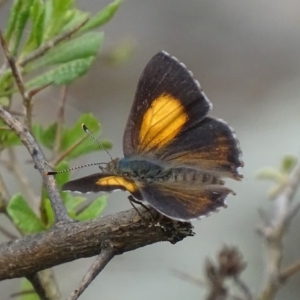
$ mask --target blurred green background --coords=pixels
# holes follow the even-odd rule
[[[271,183],[255,180],[257,170],[267,165],[279,166],[284,153],[299,154],[300,146],[300,2],[296,0],[277,1],[265,0],[242,1],[236,0],[221,1],[197,0],[176,1],[168,0],[125,0],[113,20],[105,26],[105,43],[99,58],[88,74],[70,86],[66,112],[66,122],[71,125],[83,112],[94,112],[103,126],[103,136],[115,142],[111,153],[113,157],[122,156],[122,135],[132,102],[139,76],[147,62],[155,53],[163,49],[175,56],[192,71],[214,106],[212,115],[225,120],[234,128],[240,141],[245,164],[243,181],[239,183],[228,180],[228,184],[238,195],[228,197],[228,208],[194,223],[196,236],[185,240],[175,246],[165,243],[153,245],[115,258],[84,293],[80,299],[130,300],[202,299],[206,290],[177,278],[171,270],[178,269],[197,277],[203,277],[203,266],[207,256],[214,257],[224,244],[237,245],[249,264],[242,276],[254,292],[260,289],[263,277],[264,245],[255,230],[260,221],[257,210],[262,207],[269,209],[270,203],[266,196]],[[64,298],[72,291],[89,267],[94,258],[77,261],[56,267],[55,270]],[[56,115],[56,110],[60,93],[59,89],[48,89],[37,98],[34,113],[36,119],[45,124],[52,122]],[[299,233],[300,219],[298,215],[294,221],[285,241],[285,264],[298,260],[300,244]],[[105,58],[111,49],[124,42],[134,43],[135,47],[131,59],[120,66],[110,67]],[[280,292],[277,299],[300,300],[299,275],[295,275]],[[124,192],[110,194],[106,214],[130,208]],[[0,299],[8,299],[10,294],[19,290],[19,280],[0,282]],[[79,7],[88,11],[97,11],[111,1],[80,0]],[[39,173],[30,165],[25,163],[23,167],[33,184],[39,189]],[[79,160],[78,164],[110,160],[107,155],[102,152]],[[0,29],[5,27],[11,0],[0,9]],[[98,169],[89,168],[73,172],[74,178],[91,173]],[[19,187],[8,173],[6,178],[12,191],[18,191]],[[24,161],[29,157],[24,149],[18,149],[19,161]],[[0,222],[4,224],[5,218],[1,217]],[[5,239],[0,235],[0,241]]]

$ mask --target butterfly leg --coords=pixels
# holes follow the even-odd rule
[[[137,200],[131,195],[130,196],[129,194],[128,199],[132,207],[134,208],[141,218],[142,220],[143,218],[141,214],[134,204],[133,203],[137,204],[143,207],[150,215],[153,221],[155,219],[150,209],[141,202]]]

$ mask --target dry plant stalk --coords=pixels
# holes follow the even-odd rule
[[[300,270],[300,262],[298,261],[285,269],[282,268],[283,248],[283,238],[288,229],[293,218],[298,212],[300,208],[300,204],[293,205],[293,199],[300,184],[300,161],[298,161],[284,187],[278,196],[273,201],[272,214],[272,218],[259,228],[258,231],[264,239],[266,248],[266,255],[265,280],[261,291],[257,299],[262,300],[273,300],[280,288],[289,278]]]

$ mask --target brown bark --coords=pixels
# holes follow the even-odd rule
[[[64,263],[75,260],[80,258],[93,256],[99,254],[101,250],[109,245],[113,248],[116,255],[158,242],[165,241],[175,243],[181,240],[187,236],[192,236],[192,225],[188,223],[177,222],[164,217],[159,216],[153,209],[150,214],[155,218],[155,222],[148,212],[141,208],[142,218],[132,209],[127,211],[102,217],[96,220],[83,222],[71,222],[59,223],[47,231],[7,242],[0,245],[0,280],[21,277],[26,277],[36,272]]]

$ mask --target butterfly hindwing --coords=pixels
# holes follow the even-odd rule
[[[241,152],[239,148],[238,142],[233,131],[225,122],[209,117],[205,117],[205,118],[193,126],[182,132],[167,145],[164,149],[158,150],[155,156],[168,164],[173,165],[192,167],[205,171],[215,173],[216,176],[223,177],[230,177],[238,180],[243,177],[239,173],[238,168],[243,166],[243,163],[241,159]]]
[[[187,70],[185,66],[176,59],[165,52],[158,52],[149,62],[145,68],[141,76],[138,84],[134,102],[128,120],[123,139],[123,148],[125,157],[136,154],[152,156],[158,149],[162,149],[173,139],[188,126],[191,126],[203,118],[211,108],[211,104],[202,91],[199,84],[193,77],[191,72]]]
[[[194,185],[183,183],[162,183],[156,182],[156,183],[142,187],[140,190],[143,197],[150,205],[163,214],[173,219],[184,221],[187,221],[199,218],[208,214],[213,211],[216,211],[218,208],[226,206],[224,201],[227,195],[233,191],[221,185],[208,185],[204,186],[198,185]]]

